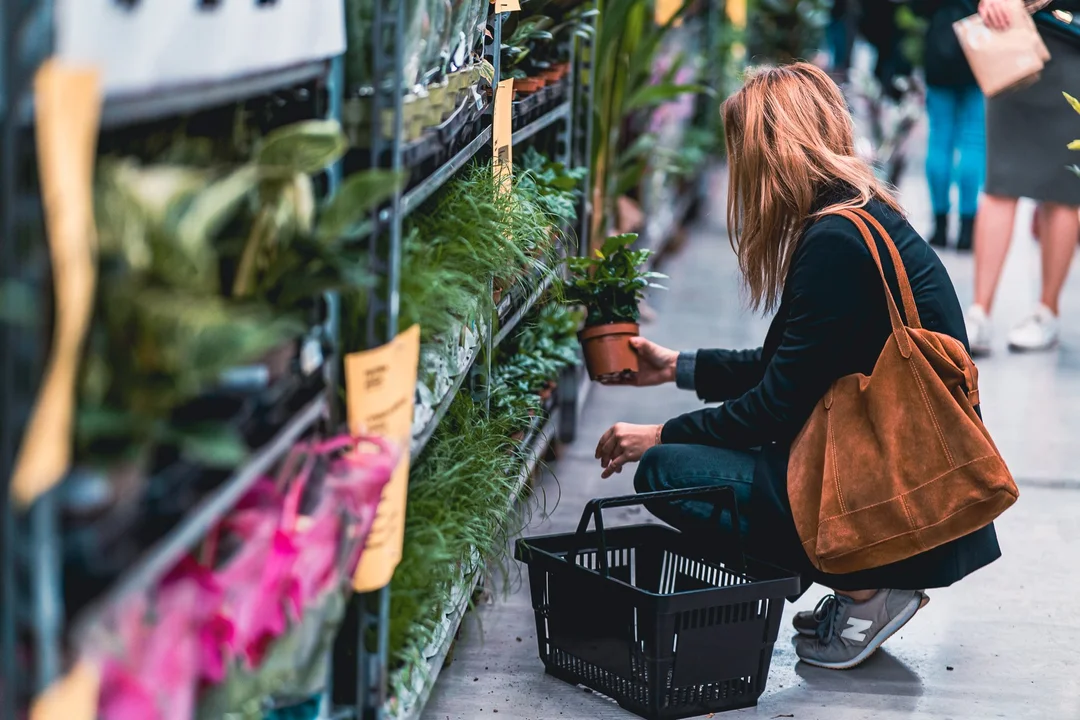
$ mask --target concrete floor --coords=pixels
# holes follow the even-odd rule
[[[1004,351],[1004,330],[1031,308],[1037,291],[1037,251],[1029,236],[1030,207],[1021,218],[998,304],[1000,351],[980,363],[983,405],[987,422],[1020,484],[1022,500],[998,522],[1004,558],[951,589],[934,591],[930,605],[866,665],[845,674],[797,665],[787,623],[794,610],[811,608],[825,591],[814,587],[797,606],[787,606],[766,692],[756,708],[733,712],[729,716],[839,720],[1080,718],[1080,673],[1072,664],[1080,655],[1080,624],[1073,601],[1080,589],[1076,558],[1080,550],[1080,472],[1070,448],[1080,433],[1080,289],[1080,277],[1073,278],[1064,307],[1068,322],[1059,351],[1044,355],[1017,357]],[[444,670],[423,720],[633,718],[613,703],[544,675],[538,655],[526,577],[514,566],[507,592],[467,618],[451,665]],[[652,298],[659,317],[643,331],[654,341],[676,348],[758,346],[768,322],[747,313],[741,300],[734,259],[720,225],[723,197],[717,192],[714,215],[695,228],[685,249],[666,264],[671,290]],[[617,421],[654,423],[700,405],[692,395],[668,388],[647,390],[595,388],[588,401],[577,442],[567,447],[540,486],[540,499],[526,535],[571,531],[587,499],[631,492],[632,472],[603,481],[592,452],[601,433]],[[930,224],[925,186],[916,175],[901,188],[914,225],[925,232]],[[945,258],[964,302],[971,298],[971,259],[950,254]],[[644,521],[642,511],[612,511],[609,525]]]

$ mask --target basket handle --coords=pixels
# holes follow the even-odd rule
[[[579,549],[584,546],[585,535],[588,530],[590,518],[593,519],[597,535],[597,545],[599,569],[602,576],[608,577],[609,573],[606,550],[606,540],[602,514],[603,509],[641,505],[657,501],[676,500],[712,496],[714,504],[714,512],[709,521],[718,523],[724,511],[728,512],[736,535],[732,544],[739,569],[745,569],[745,557],[738,536],[740,520],[734,488],[724,485],[661,491],[624,496],[594,499],[586,504],[576,532],[576,541],[573,549],[567,554],[567,560],[571,565],[575,564]]]

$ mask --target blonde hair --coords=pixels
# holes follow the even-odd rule
[[[742,88],[726,100],[722,108],[730,172],[728,200],[728,225],[732,246],[737,254],[752,308],[770,310],[778,303],[797,242],[807,221],[833,209],[862,207],[875,198],[902,212],[887,185],[876,178],[872,168],[855,154],[853,121],[841,91],[824,71],[806,62],[783,66],[757,68],[749,71]],[[846,200],[812,213],[814,203],[822,190],[843,184]]]

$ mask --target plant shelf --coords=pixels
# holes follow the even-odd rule
[[[537,134],[560,120],[569,120],[571,112],[571,103],[567,101],[558,106],[554,109],[541,116],[536,120],[513,132],[513,143],[516,145],[523,143],[533,137]]]
[[[76,636],[82,636],[91,629],[125,598],[136,593],[151,590],[227,514],[255,483],[274,467],[306,432],[325,416],[328,409],[327,396],[324,392],[300,410],[274,438],[253,453],[246,463],[235,470],[228,480],[208,495],[167,535],[156,543],[101,597],[83,611],[74,624]]]
[[[452,647],[461,623],[469,607],[470,601],[483,567],[483,560],[474,550],[469,567],[463,569],[461,578],[452,589],[449,609],[436,631],[425,653],[427,666],[419,668],[403,668],[395,672],[400,674],[411,670],[414,674],[406,695],[390,702],[384,717],[388,720],[419,720]],[[559,411],[557,406],[545,419],[542,415],[535,419],[521,444],[525,451],[525,457],[513,491],[507,501],[506,514],[510,513],[526,487],[555,434],[559,421]]]
[[[412,438],[410,457],[414,463],[420,456],[446,414],[469,374],[484,349],[489,331],[485,331],[476,346],[449,389],[436,406],[435,413],[427,423],[421,433]],[[501,322],[492,341],[492,348],[498,347],[536,304],[555,279],[547,272],[526,299],[505,321]],[[512,301],[507,300],[506,307],[509,308]],[[505,303],[499,302],[499,309],[503,308]],[[499,316],[503,317],[500,309]]]

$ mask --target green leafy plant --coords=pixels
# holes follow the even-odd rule
[[[552,30],[556,22],[550,17],[543,15],[531,15],[521,19],[501,47],[503,72],[510,78],[521,79],[529,77],[550,66],[550,62],[542,58],[541,48],[545,48],[555,39]]]
[[[570,278],[566,288],[566,301],[583,306],[587,309],[586,323],[588,327],[612,323],[637,322],[639,318],[639,304],[648,288],[663,288],[652,281],[665,278],[662,274],[643,269],[651,253],[648,249],[630,249],[638,235],[630,233],[609,237],[592,256],[569,258],[568,263]]]
[[[1063,92],[1062,94],[1074,111],[1080,114],[1080,100],[1079,100],[1068,93]],[[1074,151],[1080,150],[1080,139],[1070,141],[1067,148]],[[1073,173],[1080,176],[1080,166],[1075,164],[1070,167],[1070,169]]]
[[[519,173],[519,186],[522,192],[535,195],[537,204],[549,216],[567,222],[574,222],[577,218],[577,209],[581,194],[581,184],[587,174],[587,167],[568,168],[562,163],[551,161],[530,144],[518,157],[515,168]]]
[[[207,464],[232,464],[246,451],[236,434],[223,426],[198,421],[193,425],[176,419],[180,408],[213,387],[225,370],[260,360],[267,352],[302,335],[317,295],[328,290],[364,288],[371,280],[363,254],[342,245],[341,234],[393,190],[398,178],[386,173],[354,175],[320,210],[308,176],[335,161],[345,149],[339,126],[314,121],[281,128],[257,142],[255,159],[233,167],[144,164],[130,158],[104,158],[99,164],[95,198],[99,243],[99,279],[94,316],[81,375],[77,442],[82,460],[109,462],[114,458],[139,454],[158,443],[178,446],[193,460]],[[168,156],[193,155],[174,148]]]
[[[425,672],[427,663],[423,653],[449,608],[454,589],[481,569],[486,560],[497,562],[506,557],[509,541],[518,528],[507,519],[518,483],[517,471],[522,461],[511,438],[515,425],[503,416],[489,415],[464,392],[456,398],[445,420],[410,474],[403,557],[391,583],[390,646],[394,666],[408,666],[411,672]]]
[[[657,82],[654,77],[656,55],[671,30],[681,21],[692,4],[687,0],[665,25],[657,26],[652,15],[652,4],[647,0],[599,0],[600,13],[595,48],[596,116],[594,120],[592,170],[595,214],[593,220],[592,237],[601,237],[612,228],[615,216],[615,203],[620,195],[619,188],[634,184],[637,178],[631,174],[638,166],[621,162],[621,155],[631,141],[627,131],[633,125],[631,121],[642,112],[684,95],[708,92],[708,88],[699,84],[681,84],[674,81],[678,63]]]

